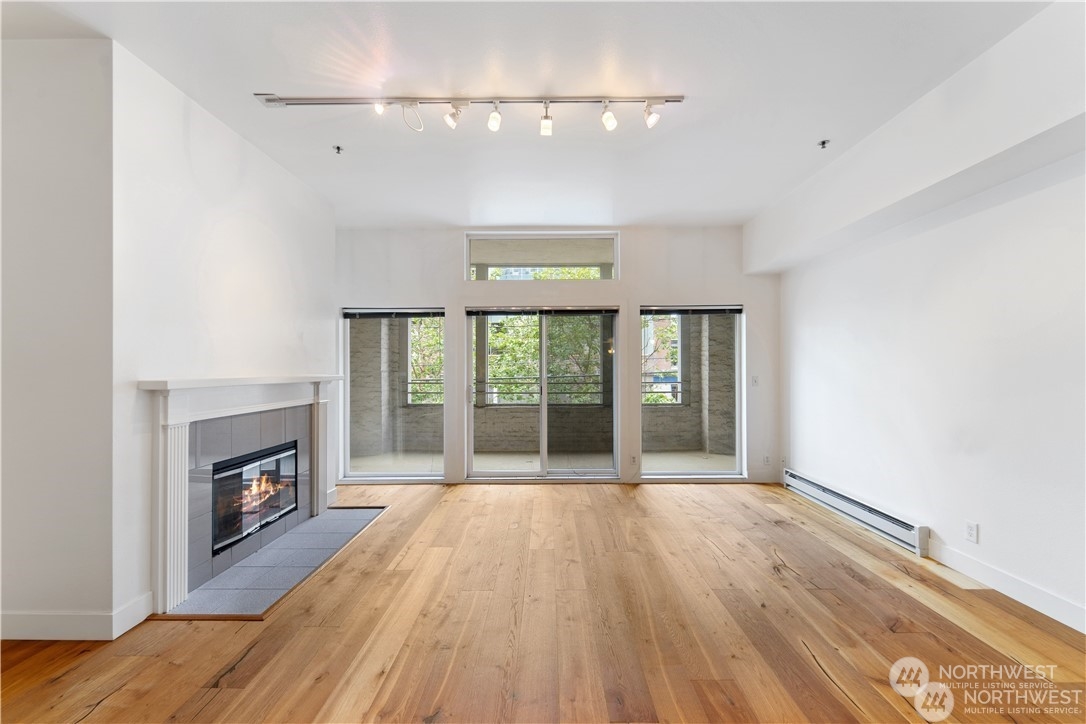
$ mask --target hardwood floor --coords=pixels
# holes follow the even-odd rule
[[[572,485],[341,486],[340,504],[391,507],[324,568],[291,593],[265,621],[147,621],[114,642],[3,642],[0,714],[5,722],[286,721],[500,722],[693,721],[923,721],[911,703],[891,687],[888,670],[902,656],[922,659],[936,681],[942,666],[988,665],[988,674],[950,681],[955,698],[949,721],[1083,721],[1084,636],[936,564],[909,555],[773,485]],[[988,685],[1017,687],[1028,683],[1049,698],[1030,712]],[[1022,676],[1020,664],[1047,666],[1041,680]],[[994,690],[1010,713],[992,713]],[[1009,671],[1020,678],[997,680]]]

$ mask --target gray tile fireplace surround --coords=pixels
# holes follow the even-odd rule
[[[310,405],[300,405],[275,410],[195,421],[189,427],[189,565],[187,591],[192,592],[211,579],[244,560],[311,516]],[[298,509],[216,556],[212,557],[212,467],[214,463],[290,441],[297,441],[297,491]]]

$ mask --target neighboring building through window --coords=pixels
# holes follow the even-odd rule
[[[674,404],[682,402],[682,378],[680,352],[681,319],[679,314],[641,315],[642,341],[641,361],[642,403],[647,404]]]

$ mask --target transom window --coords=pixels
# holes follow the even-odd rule
[[[533,281],[556,280],[593,281],[614,279],[615,239],[613,235],[591,236],[580,235],[547,237],[473,237],[469,239],[469,279],[476,281]]]

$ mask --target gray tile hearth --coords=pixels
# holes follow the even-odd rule
[[[167,612],[172,615],[260,615],[299,583],[304,580],[378,516],[382,508],[330,508],[317,517],[310,518],[287,531],[264,547],[236,563],[191,592],[186,601]]]

